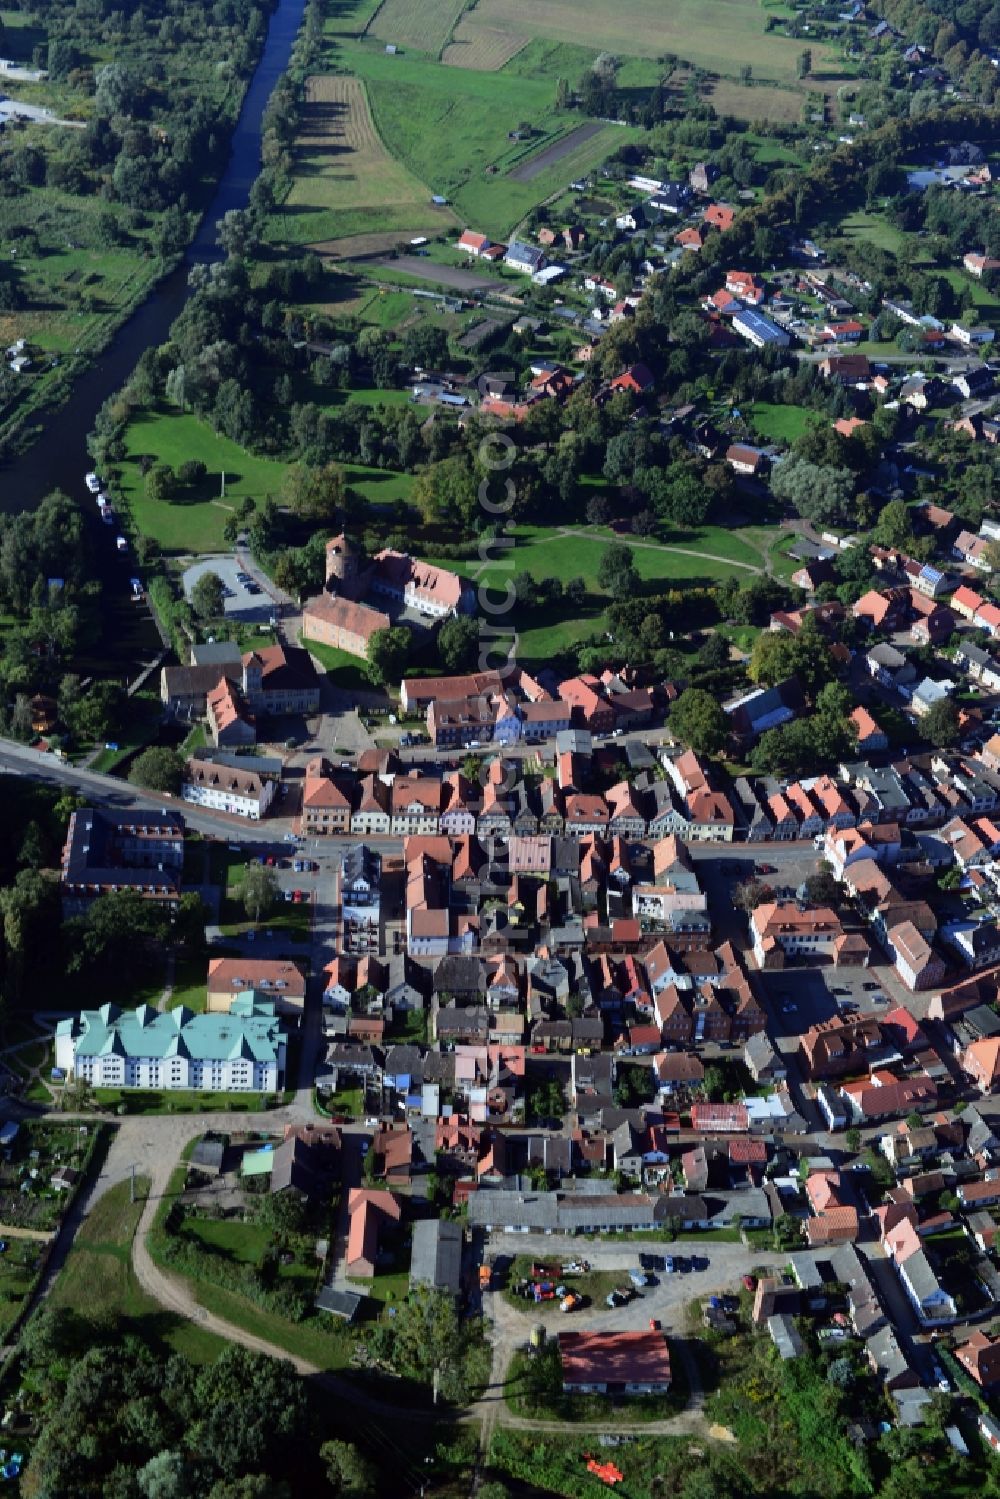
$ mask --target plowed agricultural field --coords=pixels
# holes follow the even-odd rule
[[[387,43],[393,43],[401,48],[439,55],[449,40],[452,30],[462,13],[466,0],[384,0],[368,29],[368,33]]]
[[[438,218],[440,228],[453,222],[450,213],[432,208],[428,189],[385,150],[374,126],[364,86],[357,78],[342,76],[313,76],[306,80],[306,100],[301,131],[296,141],[292,190],[279,212],[278,237],[294,243],[316,243],[354,234],[404,230],[423,231]]]

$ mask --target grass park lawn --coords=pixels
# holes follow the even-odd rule
[[[261,1308],[235,1292],[188,1277],[181,1277],[187,1280],[200,1306],[240,1328],[283,1349],[289,1354],[306,1360],[323,1370],[337,1370],[345,1368],[350,1362],[352,1341],[346,1331],[331,1319],[326,1324],[319,1319],[327,1314],[318,1313],[301,1323],[297,1323]]]
[[[263,918],[256,928],[257,951],[262,959],[271,956],[273,942],[265,936],[265,932],[273,932],[276,939],[283,937],[294,943],[304,944],[309,942],[312,906],[309,902],[285,902],[282,898],[269,915]],[[225,937],[236,937],[245,935],[254,929],[254,923],[247,919],[243,911],[242,902],[234,898],[227,899],[220,928]]]
[[[347,1329],[337,1322],[320,1320],[320,1313],[299,1324],[259,1307],[241,1295],[194,1277],[181,1275],[172,1264],[161,1257],[163,1222],[170,1205],[182,1191],[187,1167],[182,1164],[173,1173],[148,1241],[151,1256],[170,1273],[187,1282],[199,1304],[208,1311],[259,1337],[266,1339],[293,1355],[310,1361],[320,1368],[332,1370],[345,1367],[350,1361],[352,1340]],[[189,1229],[197,1227],[197,1235],[207,1246],[210,1235],[223,1234],[216,1246],[240,1259],[253,1242],[246,1230],[255,1231],[252,1225],[211,1223],[188,1218],[185,1227]],[[238,1232],[241,1255],[234,1255],[237,1239]]]
[[[940,272],[957,293],[968,287],[971,293],[972,302],[984,323],[995,326],[1000,320],[1000,297],[981,281],[958,269],[951,269]]]
[[[604,550],[612,540],[622,540],[632,547],[635,568],[644,582],[668,587],[672,581],[717,580],[732,576],[747,582],[747,568],[732,563],[760,567],[760,556],[729,532],[717,527],[706,527],[695,533],[679,533],[676,541],[661,546],[652,541],[641,546],[607,531],[594,530],[583,534],[583,528],[574,528],[573,534],[566,535],[554,528],[519,526],[514,531],[515,546],[492,562],[464,564],[472,575],[481,580],[495,580],[500,588],[513,571],[527,570],[537,579],[554,576],[564,582],[582,576],[590,591],[600,593],[597,576]],[[684,555],[688,552],[716,553],[731,560],[721,562],[703,561],[700,555]],[[682,552],[669,549],[674,546],[685,548]]]
[[[757,637],[761,632],[760,628],[753,626],[741,626],[722,624],[715,626],[715,633],[726,639],[745,653],[749,654]]]
[[[161,725],[162,709],[158,696],[150,690],[144,689],[127,699],[123,726],[111,743],[118,747],[111,749],[104,747],[99,750],[89,768],[95,772],[111,774],[138,751],[156,740]]]
[[[137,532],[152,537],[165,553],[195,553],[228,550],[223,533],[225,522],[240,500],[249,497],[259,503],[280,489],[284,465],[276,460],[257,457],[215,431],[195,415],[165,410],[137,415],[126,434],[126,457],[116,489],[124,496]],[[177,504],[148,499],[137,459],[146,454],[175,468],[188,459],[200,459],[207,468],[206,481]],[[227,487],[224,501],[220,498],[222,473]]]
[[[511,561],[514,571],[527,570],[537,579],[556,576],[564,583],[579,576],[585,580],[590,597],[581,612],[569,614],[563,605],[516,618],[519,658],[531,663],[547,662],[574,649],[580,642],[605,629],[603,610],[611,600],[598,586],[597,575],[603,551],[612,540],[631,541],[598,529],[566,535],[553,528],[519,526],[514,531],[516,546],[498,561],[481,565],[475,560],[446,564],[479,581],[495,584],[498,595],[503,595]],[[686,584],[706,584],[729,577],[746,584],[763,569],[763,555],[753,546],[725,528],[707,526],[693,533],[679,533],[670,543],[633,546],[634,564],[648,591],[655,592]],[[494,621],[500,628],[507,623],[506,617]],[[717,556],[730,560],[709,560]]]
[[[906,236],[892,225],[882,212],[860,209],[841,218],[837,226],[840,233],[848,240],[863,245],[868,245],[897,254],[906,242]]]
[[[149,1343],[163,1342],[195,1364],[211,1363],[225,1347],[224,1341],[187,1320],[165,1310],[139,1288],[131,1263],[132,1244],[150,1184],[148,1177],[136,1177],[137,1201],[131,1204],[129,1183],[121,1183],[104,1193],[84,1222],[48,1300],[56,1307],[64,1307],[88,1319],[109,1323],[121,1333],[133,1332]]]
[[[760,437],[767,441],[792,443],[806,432],[811,426],[818,425],[822,419],[818,413],[793,406],[766,402],[754,402],[747,412],[748,418]]]
[[[267,495],[279,495],[286,464],[280,460],[256,456],[218,433],[195,415],[165,409],[140,415],[130,424],[126,438],[126,456],[115,490],[124,497],[137,532],[154,538],[165,553],[191,554],[229,551],[223,533],[226,520],[242,499],[249,497],[261,504]],[[200,459],[208,469],[205,482],[179,503],[171,504],[147,498],[138,460],[144,453],[175,468],[187,459]],[[374,505],[388,504],[407,496],[413,481],[410,475],[356,465],[345,466],[346,481]],[[383,394],[392,397],[402,392],[351,392],[371,405]],[[220,498],[222,473],[227,481],[225,499]]]
[[[373,1278],[350,1278],[350,1284],[357,1287],[365,1296],[382,1307],[392,1303],[405,1302],[409,1291],[409,1270],[377,1273]]]

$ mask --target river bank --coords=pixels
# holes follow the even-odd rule
[[[80,504],[92,541],[98,576],[105,590],[104,626],[99,652],[106,672],[130,677],[160,650],[160,638],[147,607],[133,604],[129,579],[137,571],[134,559],[116,550],[113,529],[100,525],[96,507],[90,503],[82,480],[90,465],[86,442],[101,406],[124,385],[144,350],[163,343],[188,297],[190,266],[217,259],[216,226],[229,210],[243,207],[259,170],[262,121],[274,85],[287,68],[302,21],[306,0],[279,0],[272,15],[258,65],[248,85],[232,138],[229,160],[201,220],[199,230],[181,261],[120,326],[103,351],[77,382],[65,403],[46,417],[37,436],[0,469],[0,512],[11,514],[36,507],[45,494],[60,488]]]

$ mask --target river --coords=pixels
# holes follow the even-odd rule
[[[232,139],[230,158],[182,265],[164,280],[118,330],[108,347],[79,378],[68,401],[44,420],[43,431],[21,455],[0,469],[0,511],[8,514],[35,507],[51,490],[60,489],[80,503],[89,524],[99,575],[106,588],[102,656],[86,665],[131,674],[141,661],[148,661],[160,648],[159,637],[147,609],[131,603],[129,579],[137,570],[134,560],[116,553],[114,528],[102,526],[83,481],[90,466],[86,442],[102,403],[123,386],[145,348],[161,345],[189,296],[188,277],[191,264],[217,259],[216,224],[229,210],[244,207],[259,169],[262,119],[275,83],[287,69],[307,0],[277,0],[259,64],[248,87]]]

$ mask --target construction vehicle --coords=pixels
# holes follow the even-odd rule
[[[492,1267],[484,1263],[479,1268],[479,1286],[481,1291],[486,1291],[491,1289],[492,1283]]]

